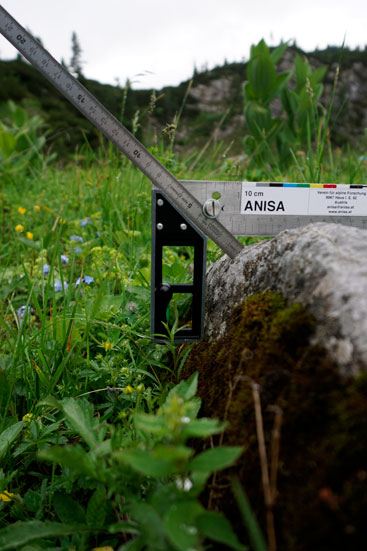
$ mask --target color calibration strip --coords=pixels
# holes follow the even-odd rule
[[[343,216],[367,216],[367,186],[361,185],[329,184],[269,183],[259,183],[243,182],[241,193],[241,215],[265,215],[286,216],[290,215],[305,216],[332,216],[336,217]]]
[[[250,182],[244,182],[244,184],[253,185],[257,187],[272,187],[295,188],[338,188],[343,189],[347,188],[352,189],[360,189],[367,188],[367,185],[358,185],[336,184],[325,184],[303,183],[278,183],[258,182],[254,183]]]

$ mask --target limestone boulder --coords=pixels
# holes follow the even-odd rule
[[[283,231],[275,237],[247,247],[232,261],[226,255],[210,267],[207,277],[206,331],[211,341],[225,334],[232,310],[249,296],[268,290],[281,293],[291,303],[301,303],[314,315],[317,324],[313,342],[327,350],[342,375],[355,376],[367,370],[367,230],[334,224],[316,223],[301,228]]]

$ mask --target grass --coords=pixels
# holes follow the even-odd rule
[[[155,344],[150,341],[150,182],[109,146],[93,152],[86,143],[75,158],[62,167],[49,163],[30,165],[19,171],[8,163],[1,190],[0,303],[0,550],[13,548],[36,551],[42,549],[90,549],[103,545],[105,549],[203,549],[208,536],[233,549],[243,549],[224,518],[213,512],[205,512],[197,499],[209,476],[186,443],[188,437],[204,437],[222,431],[224,426],[213,420],[196,419],[200,404],[195,396],[196,380],[183,383],[179,375],[189,349],[172,344]],[[324,154],[293,152],[294,162],[284,174],[278,166],[255,166],[233,159],[221,148],[179,160],[160,143],[152,150],[178,179],[209,179],[311,181],[364,184],[365,166],[356,153],[333,150],[328,143]],[[179,250],[167,253],[167,278],[181,280],[187,262],[181,262]],[[236,460],[238,449],[211,456],[212,471],[224,467]],[[209,244],[208,262],[221,254],[213,243]],[[181,529],[185,520],[194,531]],[[255,239],[243,237],[245,245]]]

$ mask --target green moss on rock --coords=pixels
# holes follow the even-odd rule
[[[233,311],[232,320],[226,335],[218,341],[200,343],[194,347],[186,364],[183,376],[188,376],[195,370],[199,371],[199,394],[203,400],[201,415],[228,419],[229,425],[224,438],[224,444],[244,446],[245,452],[235,469],[263,526],[265,514],[252,394],[249,380],[253,380],[260,385],[265,434],[269,451],[274,415],[269,406],[278,405],[283,412],[278,479],[278,495],[275,508],[275,517],[278,548],[287,551],[313,551],[363,549],[367,539],[365,516],[367,509],[367,376],[352,380],[342,379],[322,348],[309,344],[316,325],[312,315],[299,304],[288,305],[282,295],[266,292],[251,297]],[[203,499],[210,499],[212,506],[226,513],[245,542],[247,537],[231,492],[225,488],[229,472],[217,476],[216,485]]]

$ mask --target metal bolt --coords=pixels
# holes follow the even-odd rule
[[[159,206],[163,206],[164,202],[163,199],[159,198],[157,201],[157,205]]]
[[[156,227],[157,227],[158,230],[162,230],[163,228],[163,224],[162,223],[158,223]]]
[[[214,219],[218,217],[222,209],[222,207],[219,201],[215,199],[211,198],[207,200],[206,200],[204,204],[203,205],[203,214],[209,218]]]
[[[187,225],[184,223],[180,224],[181,231],[182,230],[186,230],[187,229]]]

